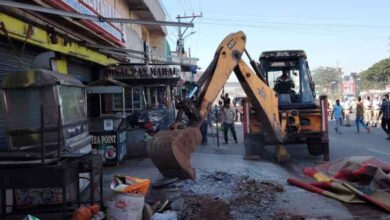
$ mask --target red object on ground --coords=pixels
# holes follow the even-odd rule
[[[96,214],[100,211],[100,206],[98,205],[92,205],[92,206],[85,207],[87,206],[77,208],[73,213],[72,218],[72,220],[89,220]]]
[[[312,192],[316,193],[321,194],[325,191],[322,189],[305,182],[299,180],[294,178],[288,178],[287,181],[290,184],[306,190]]]
[[[385,162],[376,158],[367,156],[353,156],[333,161],[331,161],[313,168],[304,168],[303,171],[305,175],[315,178],[319,182],[310,183],[311,186],[324,190],[321,194],[346,202],[353,203],[357,203],[365,201],[375,205],[389,212],[390,212],[390,163]],[[306,185],[308,183],[303,183],[298,180],[298,183],[292,184],[313,192],[318,192],[319,190],[314,191]],[[321,175],[330,177],[329,182],[323,182]]]

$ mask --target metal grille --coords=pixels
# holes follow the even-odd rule
[[[41,51],[33,47],[26,45],[23,55],[19,58],[16,54],[9,42],[5,38],[0,38],[0,83],[6,75],[15,71],[24,70],[29,69],[33,60]],[[0,104],[0,149],[4,149],[6,146],[5,118],[1,102]],[[14,44],[19,52],[19,54],[22,47],[22,44],[14,41]]]
[[[90,65],[86,64],[88,63],[78,62],[71,59],[68,59],[68,73],[84,83],[88,83],[92,81],[91,70]]]

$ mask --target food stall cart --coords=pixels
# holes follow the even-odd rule
[[[129,64],[110,67],[101,70],[100,75],[101,78],[112,78],[126,84],[125,93],[124,97],[117,95],[104,99],[105,108],[113,112],[126,112],[130,119],[131,129],[128,129],[127,135],[128,143],[127,145],[128,155],[132,157],[146,156],[146,142],[153,134],[159,130],[167,129],[175,121],[175,98],[181,89],[178,85],[180,77],[180,65],[152,64]],[[122,102],[124,98],[126,101],[124,106]]]
[[[85,87],[80,81],[70,76],[43,69],[36,69],[25,71],[12,73],[6,76],[2,82],[1,91],[1,95],[6,117],[6,129],[8,136],[8,148],[0,152],[1,164],[8,160],[29,160],[29,163],[33,163],[35,159],[39,159],[34,162],[40,163],[42,158],[46,163],[58,159],[62,156],[68,156],[75,153],[87,153],[91,151],[91,137],[88,131],[88,121],[86,113],[86,106]]]
[[[92,149],[101,155],[104,162],[104,164],[115,164],[119,165],[120,161],[122,161],[125,156],[127,151],[126,144],[126,131],[129,126],[127,119],[126,121],[125,102],[125,89],[127,85],[113,79],[108,78],[104,78],[89,84],[87,88],[90,123],[90,132],[93,137],[92,140]],[[118,112],[114,112],[105,106],[106,101],[119,96],[124,111]],[[96,111],[96,106],[98,106],[98,111]]]
[[[44,212],[51,208],[60,208],[65,216],[72,204],[81,205],[80,193],[89,185],[91,190],[89,203],[95,203],[94,193],[99,191],[99,201],[102,205],[102,169],[100,157],[91,154],[91,141],[93,137],[89,135],[86,103],[85,86],[78,80],[70,76],[43,69],[30,69],[30,70],[11,73],[4,78],[1,85],[1,98],[5,113],[6,129],[8,137],[8,147],[0,152],[0,185],[1,215],[4,216],[19,211],[35,211]]]

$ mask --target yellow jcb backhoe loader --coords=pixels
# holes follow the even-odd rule
[[[260,57],[260,65],[251,59],[245,49],[246,37],[242,31],[227,36],[217,48],[214,58],[197,83],[197,86],[188,97],[177,105],[178,111],[176,121],[171,130],[159,131],[148,144],[148,152],[151,159],[156,166],[165,177],[195,178],[195,172],[191,165],[191,154],[201,142],[201,136],[199,128],[209,112],[215,100],[232,72],[235,73],[246,94],[249,105],[247,109],[247,116],[248,131],[244,138],[244,142],[247,156],[261,154],[265,144],[272,144],[276,146],[276,159],[279,163],[289,160],[289,155],[283,144],[288,143],[297,143],[306,142],[311,155],[323,155],[325,160],[329,159],[327,116],[327,101],[325,96],[315,101],[314,84],[311,79],[305,53],[301,51],[271,51],[262,53]],[[293,90],[289,91],[289,94],[283,94],[275,83],[282,72],[287,72],[295,85]],[[245,52],[248,56],[252,69],[243,61],[242,56]],[[187,116],[187,123],[183,123],[183,114]],[[195,99],[194,93],[198,93]]]

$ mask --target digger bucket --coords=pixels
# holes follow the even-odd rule
[[[195,127],[188,128],[175,130],[167,130],[161,131],[154,135],[153,139],[148,142],[147,146],[147,150],[150,157],[152,161],[162,174],[165,177],[170,178],[174,177],[178,177],[182,179],[189,179],[187,178],[195,179],[196,177],[195,171],[191,165],[191,154],[201,142],[202,137],[199,128]]]

